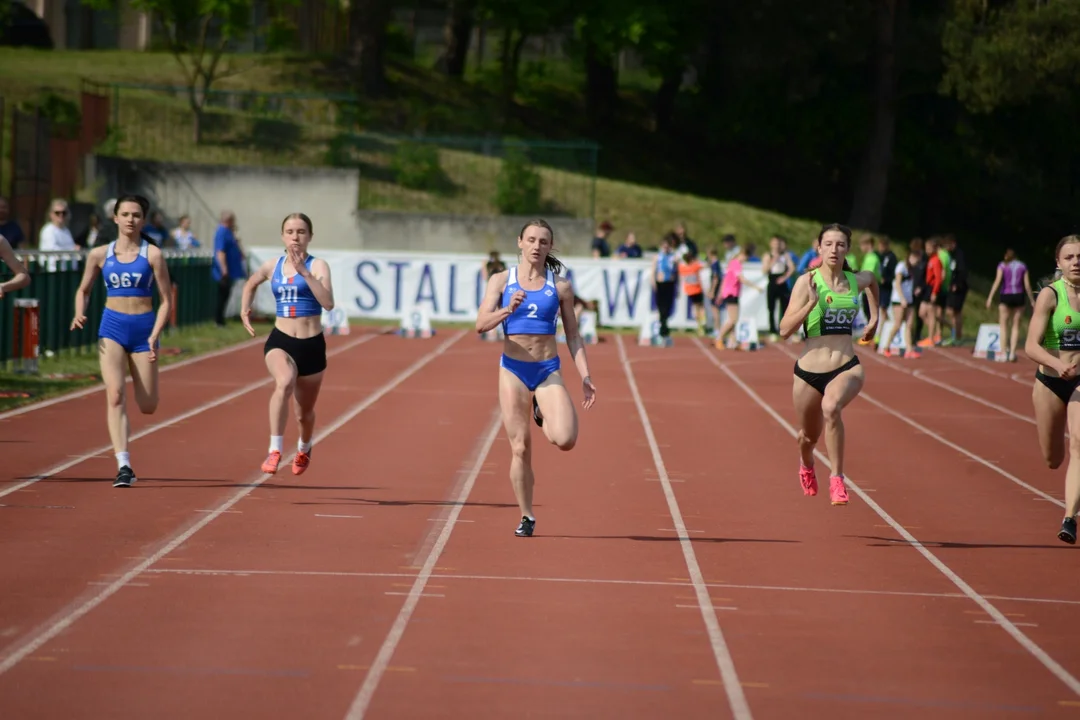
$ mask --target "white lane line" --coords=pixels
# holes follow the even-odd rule
[[[907,529],[896,521],[849,477],[845,477],[846,484],[873,510],[961,591],[981,608],[1027,651],[1073,692],[1080,697],[1080,682],[1038,645],[1029,638],[994,605],[976,591],[910,533]],[[794,438],[799,437],[796,429],[790,424],[732,371],[726,367],[695,338],[699,348],[708,359],[734,382]],[[814,454],[823,463],[828,463],[828,457],[816,449]]]
[[[0,662],[0,675],[9,670],[127,585],[149,568],[188,540],[214,520],[273,476],[259,473],[233,496],[219,505],[215,513],[209,514],[185,531],[175,536],[164,546],[116,580],[98,594],[61,615],[59,619],[5,655]],[[375,403],[444,352],[465,335],[464,331],[445,341],[434,350],[421,358],[363,400],[338,417],[334,422],[315,435],[314,443],[318,444]]]
[[[90,395],[104,389],[104,384],[98,384],[93,386],[4,412],[0,414],[0,421]],[[164,373],[207,360],[225,355],[265,342],[265,337],[257,337],[233,345],[161,367],[159,373]],[[125,383],[131,383],[132,379],[128,377]]]
[[[1015,412],[1005,407],[980,397],[955,388],[945,383],[926,376],[922,371],[899,367],[877,356],[876,352],[867,351],[859,353],[860,357],[866,357],[894,371],[907,374],[917,379],[940,388],[971,401],[982,405],[1012,418],[1034,425],[1036,422],[1034,418]]]
[[[863,392],[859,397],[905,423],[934,440],[991,470],[1042,499],[1064,508],[1064,502],[1029,484],[1014,475],[959,445],[945,438],[940,434],[928,428],[900,412],[892,408]]]
[[[752,715],[736,671],[733,658],[725,640],[720,624],[688,533],[648,416],[637,385],[633,370],[629,362],[621,335],[616,335],[618,350],[634,401],[651,451],[657,474],[662,486],[672,520],[678,534],[679,542],[707,631],[726,694],[735,720],[750,720]]]
[[[209,410],[229,402],[273,382],[273,378],[268,377],[239,388],[232,392],[148,427],[129,436],[129,450],[130,443],[151,434],[174,425]],[[113,445],[109,444],[75,457],[66,462],[51,468],[24,481],[0,490],[0,497],[6,496],[71,468],[104,453],[111,453]],[[362,336],[327,353],[328,358],[374,339],[378,336],[373,334]]]
[[[982,371],[982,372],[1004,379],[1013,381],[1026,386],[1030,387],[1030,377],[1027,381],[1016,378],[1014,374],[999,373],[982,366],[981,364],[955,357],[954,353],[947,352],[938,348],[930,348],[936,356],[939,355],[961,365]]]
[[[496,411],[479,448],[473,464],[454,501],[448,517],[435,542],[430,549],[401,609],[395,619],[346,715],[346,720],[358,720],[364,717],[380,681],[386,671],[419,601],[440,557],[446,546],[460,514],[502,426],[501,414]]]

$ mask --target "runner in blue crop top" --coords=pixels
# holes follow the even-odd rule
[[[589,409],[595,401],[595,388],[590,379],[584,344],[579,334],[574,308],[574,294],[570,282],[558,275],[563,266],[552,254],[554,235],[551,226],[544,220],[534,220],[523,226],[517,241],[522,259],[515,266],[490,276],[476,322],[476,330],[481,335],[502,324],[505,335],[499,373],[499,393],[504,423],[513,454],[509,475],[522,517],[515,534],[520,537],[532,536],[536,524],[532,506],[534,477],[530,462],[530,400],[532,418],[541,428],[550,442],[563,450],[571,450],[577,441],[577,418],[570,395],[563,382],[556,338],[556,326],[560,315],[565,331],[566,343],[582,380],[583,408]]]
[[[252,300],[259,285],[269,279],[276,309],[275,325],[264,345],[265,362],[276,383],[270,399],[270,448],[261,470],[270,475],[276,473],[283,453],[283,437],[291,398],[295,399],[298,412],[299,435],[297,451],[292,460],[292,473],[300,476],[310,464],[315,417],[314,411],[327,362],[326,344],[322,324],[322,310],[333,311],[334,303],[330,269],[326,261],[307,254],[313,235],[312,221],[303,213],[292,213],[282,223],[282,240],[286,250],[284,256],[266,261],[249,277],[243,288],[241,304],[241,320],[251,336],[256,336],[250,321]]]
[[[168,271],[161,250],[141,236],[141,231],[149,209],[149,202],[140,196],[124,194],[114,205],[114,218],[118,227],[118,239],[106,246],[94,248],[88,253],[82,281],[75,297],[75,310],[71,330],[83,329],[87,320],[84,310],[99,273],[105,286],[106,300],[98,331],[99,363],[108,398],[107,413],[108,426],[118,466],[114,487],[128,487],[136,481],[128,450],[128,420],[126,414],[125,375],[130,364],[137,405],[143,414],[152,414],[158,406],[158,370],[156,360],[159,336],[171,312],[171,286]],[[158,312],[152,311],[155,287],[160,299]]]

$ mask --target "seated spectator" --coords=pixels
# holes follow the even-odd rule
[[[609,257],[611,253],[609,244],[607,239],[614,228],[612,224],[606,220],[599,225],[592,242],[591,249],[592,257],[597,258]]]
[[[617,256],[621,258],[641,258],[643,254],[642,249],[637,243],[635,233],[628,233],[624,242],[617,250]]]
[[[0,236],[4,237],[13,249],[18,249],[25,241],[25,236],[21,227],[17,221],[11,216],[9,200],[6,197],[0,196]]]
[[[189,215],[184,215],[179,218],[178,228],[174,229],[171,235],[177,249],[182,250],[190,250],[200,247],[200,244],[193,234],[190,229],[191,221]]]
[[[65,200],[57,197],[51,204],[47,222],[43,226],[39,234],[39,251],[46,252],[54,251],[61,252],[70,252],[78,250],[68,226],[70,215],[69,206]]]

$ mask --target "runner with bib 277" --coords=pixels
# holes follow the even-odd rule
[[[830,463],[830,497],[833,505],[847,505],[848,499],[843,473],[844,429],[841,412],[861,392],[865,377],[852,341],[853,325],[859,313],[860,293],[865,290],[869,296],[870,317],[862,335],[863,341],[875,337],[879,314],[879,290],[875,276],[870,272],[852,272],[845,258],[850,247],[851,231],[842,224],[824,226],[814,245],[822,261],[819,267],[802,276],[796,281],[788,308],[780,324],[781,336],[786,339],[803,326],[806,336],[805,350],[795,364],[793,398],[800,425],[798,438],[801,460],[799,475],[804,495],[817,495],[817,482],[814,466],[814,449],[823,429]]]

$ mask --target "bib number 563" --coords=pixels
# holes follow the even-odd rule
[[[827,309],[824,315],[825,323],[829,325],[848,325],[854,322],[858,311],[857,309]]]
[[[1067,328],[1062,331],[1061,342],[1062,345],[1074,346],[1080,343],[1080,331],[1071,328]]]

